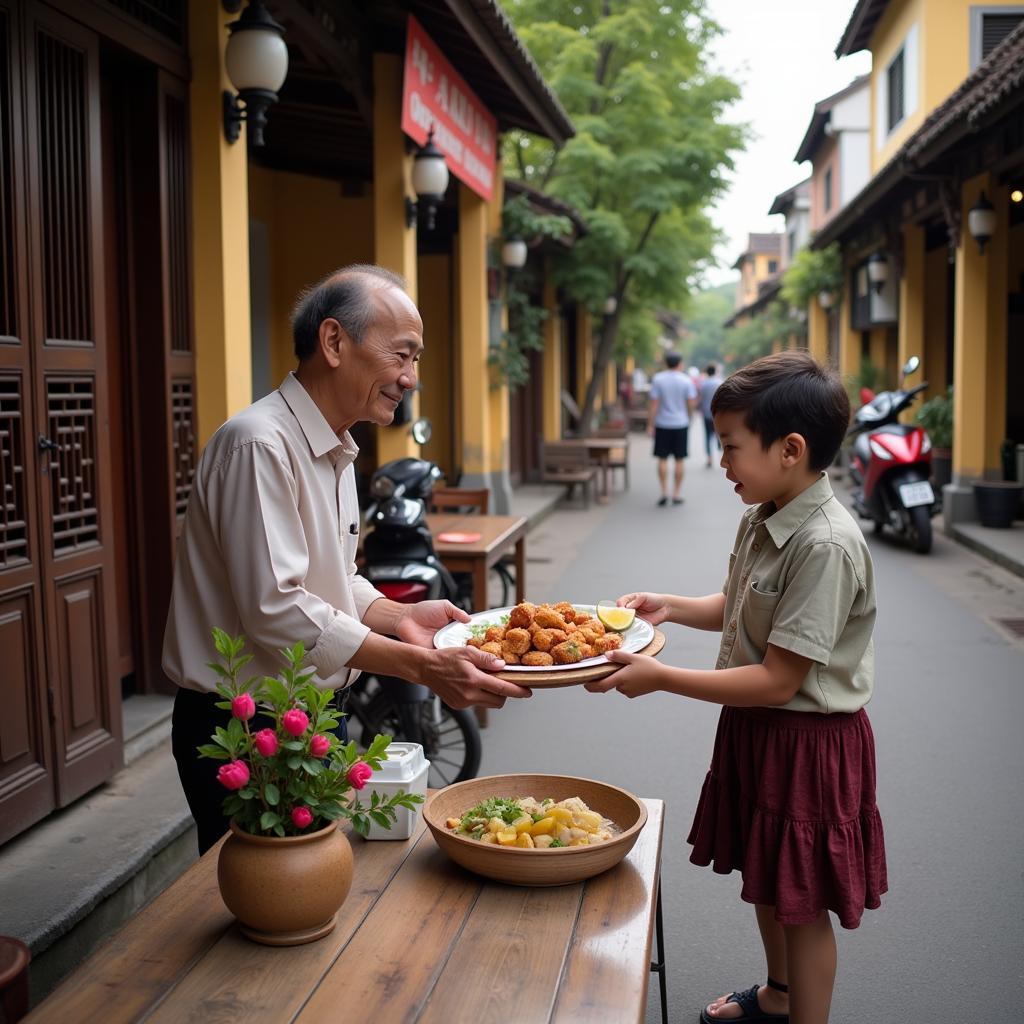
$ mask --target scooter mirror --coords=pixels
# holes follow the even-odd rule
[[[904,378],[916,372],[920,365],[920,359],[916,355],[910,357],[907,361],[902,370],[902,375]]]
[[[425,418],[419,418],[411,425],[411,435],[414,441],[418,444],[425,444],[430,441],[432,434],[432,426],[429,420]]]

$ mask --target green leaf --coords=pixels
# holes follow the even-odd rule
[[[230,760],[230,755],[222,746],[215,744],[204,744],[197,748],[200,756],[222,760]]]
[[[391,742],[391,737],[386,735],[377,734],[371,744],[365,756],[368,761],[371,758],[383,758]]]
[[[393,811],[390,815],[386,812],[381,810],[371,810],[369,813],[371,818],[379,825],[385,829],[389,829],[396,819]]]
[[[289,770],[295,771],[301,766],[304,759],[301,754],[293,754],[286,759],[286,764]]]
[[[276,826],[280,825],[283,819],[278,813],[270,811],[265,811],[261,813],[259,821],[260,828],[265,831],[271,830]]]
[[[257,795],[257,791],[252,786],[247,786],[238,791],[238,796],[244,800],[251,800]]]
[[[276,806],[279,802],[280,798],[280,794],[277,786],[272,783],[268,783],[264,788],[263,793],[266,803],[272,806]]]
[[[274,833],[279,837],[284,837],[285,833],[283,826],[280,824],[276,824],[273,828]]]

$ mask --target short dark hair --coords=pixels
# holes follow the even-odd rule
[[[674,368],[680,365],[682,358],[678,352],[670,351],[665,354],[664,358],[667,368]]]
[[[838,374],[820,364],[805,351],[787,350],[758,359],[727,378],[716,390],[711,403],[712,415],[727,412],[743,412],[745,426],[759,437],[765,449],[789,433],[800,433],[807,442],[810,468],[823,470],[835,459],[849,424],[850,402]]]
[[[361,343],[374,312],[373,278],[406,291],[406,281],[397,273],[374,264],[352,264],[332,272],[302,293],[293,310],[291,319],[295,354],[300,362],[310,358],[317,349],[320,324],[327,318],[334,318],[354,342]]]
[[[706,366],[705,373],[709,376],[714,376],[717,370],[716,364],[711,363]]]

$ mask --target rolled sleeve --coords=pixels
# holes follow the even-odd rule
[[[338,612],[321,633],[307,656],[318,675],[329,688],[346,687],[357,675],[346,667],[371,631],[365,624]]]
[[[821,542],[808,547],[791,569],[774,613],[768,643],[808,658],[817,663],[827,666],[848,620],[855,600],[863,585],[848,554],[837,543]]]
[[[368,609],[376,600],[384,598],[383,594],[374,588],[370,582],[360,575],[353,573],[350,577],[352,593],[359,619],[364,619]]]

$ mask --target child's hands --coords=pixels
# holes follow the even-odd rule
[[[584,684],[589,692],[602,693],[615,689],[632,699],[661,689],[658,682],[660,667],[654,658],[618,649],[605,654],[608,661],[625,666],[603,679]]]
[[[624,595],[617,600],[617,606],[636,609],[637,615],[655,627],[668,619],[670,610],[666,595],[646,592],[637,592]]]

